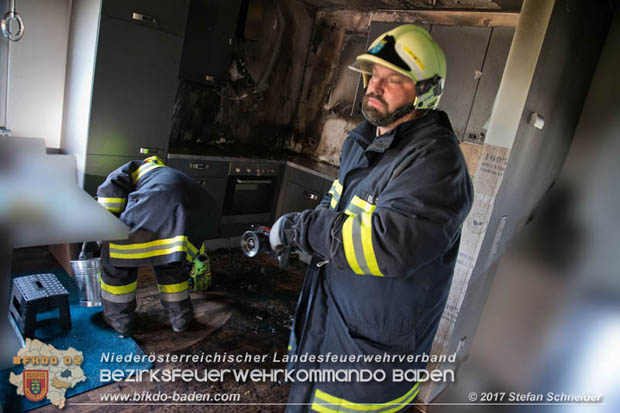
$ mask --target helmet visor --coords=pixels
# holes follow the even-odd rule
[[[351,65],[347,67],[350,69],[356,71],[363,74],[365,76],[372,76],[373,72],[373,68],[375,64],[378,64],[394,71],[405,76],[415,82],[418,81],[413,77],[411,72],[408,72],[401,68],[385,60],[373,55],[367,54],[362,55],[358,56],[356,61]]]

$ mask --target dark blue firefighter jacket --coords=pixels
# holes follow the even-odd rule
[[[464,159],[446,113],[430,110],[425,116],[402,124],[384,135],[376,137],[376,128],[365,121],[352,131],[343,146],[339,174],[327,196],[316,209],[303,211],[296,220],[295,227],[298,246],[315,257],[307,273],[299,300],[289,345],[289,355],[298,357],[305,354],[323,355],[320,361],[289,363],[289,369],[382,369],[388,374],[383,382],[350,383],[327,380],[323,382],[296,382],[291,387],[288,411],[395,411],[415,398],[419,384],[414,382],[393,382],[391,372],[395,369],[424,368],[424,363],[369,361],[362,355],[417,355],[429,352],[449,291],[459,246],[462,224],[471,208],[473,189]],[[344,356],[334,361],[326,361],[327,355]],[[319,261],[329,262],[318,268]]]

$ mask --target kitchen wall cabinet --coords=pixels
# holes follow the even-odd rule
[[[178,85],[178,78],[189,0],[130,0],[86,0],[72,3],[72,11],[61,148],[65,153],[76,154],[79,184],[92,195],[111,170],[107,170],[107,166],[120,165],[130,159],[138,159],[153,155],[166,157],[175,95]]]
[[[232,60],[233,46],[239,19],[243,6],[243,0],[192,0],[187,25],[187,30],[184,41],[181,68],[181,78],[204,84],[226,80],[228,76],[228,71]]]
[[[432,37],[442,48],[446,56],[447,73],[443,93],[439,105],[439,109],[444,110],[449,115],[452,126],[457,137],[462,140],[474,100],[477,87],[482,74],[485,56],[492,29],[483,27],[462,27],[456,26],[434,25],[431,30]]]
[[[513,27],[494,27],[492,31],[487,50],[481,75],[469,116],[463,139],[473,143],[482,143],[486,134],[486,129],[488,121],[492,112],[494,102],[504,70],[515,30]]]

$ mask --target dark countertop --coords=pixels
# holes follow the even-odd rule
[[[299,155],[289,154],[286,159],[287,165],[297,168],[316,175],[319,175],[326,179],[333,180],[337,178],[339,169],[338,167]]]
[[[264,147],[238,144],[184,144],[169,147],[169,154],[178,155],[189,155],[212,158],[217,157],[253,159],[282,160],[279,153]]]
[[[172,159],[196,159],[216,161],[236,161],[259,160],[279,161],[285,163],[289,166],[320,176],[326,179],[332,180],[337,177],[339,168],[330,164],[318,161],[296,153],[285,151],[270,151],[263,147],[257,147],[245,145],[185,145],[170,147],[168,157]]]

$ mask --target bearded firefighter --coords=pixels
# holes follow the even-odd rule
[[[328,194],[317,208],[284,215],[275,222],[270,233],[270,245],[276,252],[294,248],[313,256],[300,295],[288,347],[290,360],[315,360],[290,362],[288,368],[298,370],[333,370],[384,372],[371,381],[351,382],[335,380],[313,381],[302,380],[291,383],[287,411],[351,412],[396,412],[413,402],[419,390],[419,382],[394,379],[393,371],[425,368],[416,356],[429,352],[447,299],[460,242],[461,226],[471,208],[473,189],[460,148],[446,113],[436,109],[443,91],[446,74],[446,59],[440,47],[425,29],[407,23],[379,36],[364,54],[358,56],[352,68],[362,73],[366,91],[362,103],[363,122],[350,132],[342,147],[339,173]],[[308,358],[305,354],[334,356]]]

